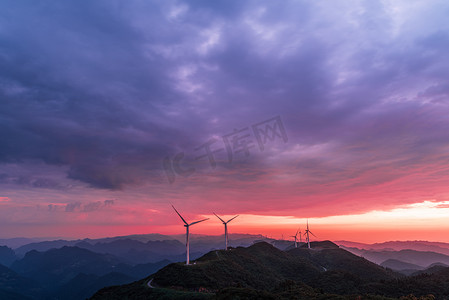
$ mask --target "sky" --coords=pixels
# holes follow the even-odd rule
[[[25,1],[5,0],[0,3],[0,237],[98,237],[142,233],[178,234],[184,232],[181,221],[171,208],[172,204],[190,221],[208,217],[212,219],[191,228],[192,233],[221,234],[222,226],[213,212],[225,218],[240,214],[230,227],[230,232],[257,233],[275,237],[293,235],[299,226],[304,229],[307,220],[318,239],[376,242],[388,240],[429,240],[449,242],[449,66],[449,3],[445,1],[200,1],[110,1]]]

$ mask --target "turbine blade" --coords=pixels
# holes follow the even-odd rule
[[[188,224],[178,211],[177,212],[176,208],[172,205],[173,208],[178,215],[187,226]]]
[[[226,223],[228,223],[239,216],[240,215],[237,215],[227,221]]]
[[[207,220],[210,218],[206,218],[206,219],[201,220],[190,223],[189,226],[202,222]]]
[[[309,230],[310,234],[312,234],[315,238],[316,236],[310,231]]]
[[[214,213],[213,213],[216,217],[220,219],[224,224],[226,222],[216,214]]]

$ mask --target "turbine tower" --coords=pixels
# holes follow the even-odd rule
[[[172,204],[172,206],[173,208],[178,215],[184,223],[185,224],[184,227],[186,227],[186,265],[188,265],[190,264],[189,253],[189,227],[193,225],[204,221],[210,219],[208,218],[190,223],[190,224],[186,222],[184,218],[181,215],[176,209]]]
[[[301,232],[299,228],[294,236],[289,236],[292,237],[293,237],[295,242],[295,248],[297,248],[297,237],[299,232],[300,238],[301,241]]]
[[[215,216],[224,224],[225,230],[225,250],[228,250],[228,235],[227,224],[231,221],[239,216],[240,215],[237,215],[225,222],[225,221],[216,214],[214,213]]]
[[[309,230],[308,221],[307,219],[307,229],[305,230],[306,238],[309,250],[311,248],[310,245],[310,240],[309,233],[315,237],[317,237]]]

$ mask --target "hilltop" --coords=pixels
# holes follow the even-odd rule
[[[360,294],[374,294],[370,292],[374,285],[399,279],[403,276],[379,266],[340,248],[332,242],[315,243],[316,249],[299,248],[283,251],[265,242],[260,242],[246,248],[242,247],[234,248],[228,251],[220,250],[211,251],[195,261],[193,265],[187,266],[182,263],[173,263],[163,268],[151,276],[128,285],[105,288],[97,292],[91,299],[95,300],[104,299],[158,299],[164,295],[170,295],[170,299],[227,299],[239,296],[243,299],[291,299],[293,294],[298,299],[320,299],[328,297],[335,299],[352,299],[349,295]],[[381,297],[372,298],[366,295],[367,299],[389,299]],[[154,288],[148,288],[148,281]]]

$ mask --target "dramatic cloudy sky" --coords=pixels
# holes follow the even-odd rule
[[[279,235],[293,231],[308,218],[320,238],[361,240],[406,239],[447,240],[449,209],[449,5],[446,1],[194,1],[25,1],[5,0],[0,3],[0,237],[26,236],[77,237],[156,232],[179,233],[184,230],[169,204],[173,204],[190,220],[211,215],[213,211],[224,216],[240,214],[233,227],[234,231]],[[222,229],[215,219],[194,228],[197,233],[220,234]]]

